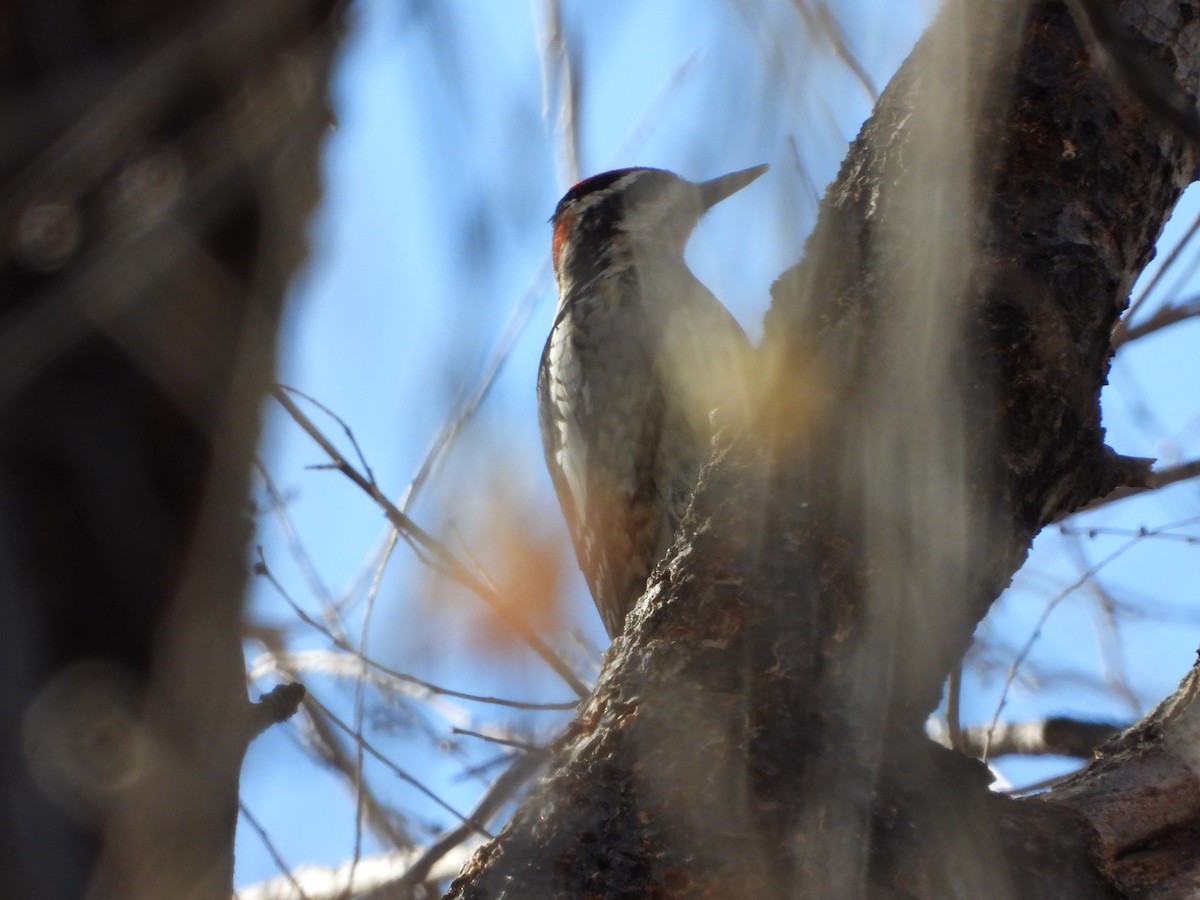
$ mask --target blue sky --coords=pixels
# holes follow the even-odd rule
[[[281,380],[313,395],[347,421],[385,493],[400,498],[460,393],[475,383],[511,317],[527,316],[492,392],[410,508],[414,518],[464,554],[504,557],[485,537],[498,515],[565,554],[565,532],[544,470],[534,408],[534,374],[553,308],[547,217],[569,183],[553,103],[546,113],[543,84],[544,5],[497,0],[357,0],[333,88],[338,125],[325,142],[325,197],[312,225],[312,259],[295,283],[282,345]],[[663,1],[658,3],[565,4],[563,24],[580,82],[580,174],[631,164],[663,166],[699,180],[762,162],[773,164],[767,177],[715,209],[689,244],[688,263],[757,339],[774,277],[795,261],[823,190],[872,105],[866,90],[831,54],[805,43],[803,28],[785,3]],[[1004,718],[1061,712],[1127,718],[1173,689],[1200,645],[1195,546],[1173,538],[1147,538],[1104,567],[1099,577],[1121,604],[1113,631],[1094,592],[1077,590],[1058,602],[1007,696]],[[544,701],[570,698],[533,655],[495,635],[481,603],[437,579],[402,544],[382,572],[368,649],[398,669],[459,689]],[[273,407],[261,454],[324,585],[345,603],[345,617],[356,639],[367,594],[363,579],[385,533],[383,517],[367,498],[336,473],[305,468],[324,461],[317,447]],[[259,738],[247,758],[243,797],[288,864],[341,862],[354,851],[354,805],[345,784],[303,754],[294,724]],[[1195,323],[1131,345],[1117,358],[1104,404],[1110,444],[1123,453],[1183,462],[1200,452]],[[992,718],[1012,653],[1027,640],[1048,601],[1129,538],[1046,535],[982,628],[981,673],[964,684],[964,716],[973,723]],[[412,707],[372,698],[366,718],[371,739],[460,810],[469,808],[486,778],[459,778],[462,768],[497,756],[494,745],[449,734],[454,713],[422,719]],[[912,47],[932,7],[859,0],[836,6],[851,45],[881,88]],[[554,580],[559,641],[587,674],[593,673],[603,633],[572,559],[566,555]],[[1154,528],[1196,515],[1197,487],[1185,483],[1155,498],[1131,500],[1087,517],[1087,527]],[[298,604],[315,613],[322,608],[273,516],[261,515],[259,539],[270,567]],[[382,797],[413,813],[412,828],[423,841],[453,819],[374,764],[367,775]],[[273,588],[259,582],[250,609],[255,621],[287,629],[290,647],[322,650],[328,641],[302,624]],[[471,721],[547,739],[563,721],[562,713],[516,714],[457,703]],[[239,831],[237,882],[243,886],[278,873],[276,865],[252,828]],[[350,720],[355,703],[351,682],[315,674],[305,680],[322,701]],[[1018,784],[1067,762],[1021,761],[1004,770]],[[1163,238],[1172,240],[1197,214],[1192,197]],[[1111,690],[1124,670],[1132,700]],[[316,417],[344,447],[338,426]]]

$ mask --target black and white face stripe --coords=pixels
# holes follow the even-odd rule
[[[644,172],[663,171],[641,167],[632,167],[611,171],[592,176],[577,183],[561,198],[550,220],[554,223],[568,207],[578,204],[583,208],[601,201],[606,197],[619,190],[631,180],[626,177]]]
[[[577,286],[588,284],[613,263],[612,254],[630,248],[630,239],[680,243],[702,211],[698,204],[681,202],[692,193],[694,185],[665,170],[639,167],[616,170],[591,177],[572,187],[560,201],[551,220],[554,225],[553,258],[560,285]],[[576,252],[579,248],[587,248],[585,253]]]

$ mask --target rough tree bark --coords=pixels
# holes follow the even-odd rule
[[[974,626],[1016,570],[1041,526],[1118,486],[1144,482],[1146,462],[1122,458],[1104,445],[1098,402],[1110,360],[1112,328],[1172,206],[1197,169],[1196,149],[1174,121],[1146,102],[1147,71],[1187,99],[1196,96],[1200,69],[1200,3],[1117,2],[1117,31],[1094,28],[1095,4],[950,2],[884,94],[827,193],[803,262],[776,283],[762,354],[765,399],[758,429],[720,441],[679,539],[607,660],[599,684],[557,747],[551,771],[496,840],[482,848],[450,891],[453,897],[895,896],[1012,897],[1195,896],[1200,811],[1195,674],[1150,720],[1113,742],[1084,774],[1043,798],[1015,800],[991,794],[983,767],[930,745],[921,729],[948,672],[968,646]]]
[[[0,582],[0,896],[7,898],[229,898],[239,766],[254,729],[298,703],[294,690],[256,707],[247,701],[240,638],[250,527],[246,506],[262,398],[274,375],[275,328],[287,279],[303,255],[306,218],[317,197],[317,150],[330,118],[325,90],[334,39],[333,1],[121,2],[29,0],[0,7]]]

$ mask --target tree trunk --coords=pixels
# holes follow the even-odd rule
[[[1144,483],[1148,463],[1120,457],[1104,445],[1098,395],[1107,375],[1112,329],[1170,211],[1198,165],[1190,128],[1200,67],[1200,18],[1196,3],[1116,3],[1115,27],[1104,4],[949,2],[880,100],[826,196],[803,262],[776,282],[761,353],[763,399],[757,428],[719,441],[678,540],[609,655],[595,691],[557,746],[551,771],[499,837],[480,851],[452,888],[452,897],[896,896],[1017,897],[1190,896],[1196,885],[1195,841],[1200,825],[1191,678],[1171,706],[1116,743],[1084,775],[1044,798],[1014,800],[990,793],[984,767],[930,744],[922,726],[979,621],[1019,566],[1041,526],[1119,486]]]
[[[288,276],[302,257],[306,216],[316,199],[317,148],[329,120],[325,88],[333,43],[331,2],[97,2],[11,3],[0,9],[0,104],[4,125],[0,153],[0,360],[0,704],[0,896],[8,898],[229,898],[239,771],[246,744],[264,716],[284,714],[298,699],[257,711],[247,701],[240,638],[248,537],[247,500],[262,398],[274,375],[275,329]]]

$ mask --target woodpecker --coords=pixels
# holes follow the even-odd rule
[[[555,318],[541,358],[537,381],[539,420],[546,459],[581,567],[610,638],[619,635],[655,564],[665,555],[689,502],[714,434],[714,410],[722,423],[735,424],[747,413],[749,342],[734,318],[689,271],[682,254],[695,225],[710,207],[757,179],[767,168],[765,164],[696,184],[662,169],[628,168],[596,175],[578,183],[563,196],[550,220],[553,226],[552,254],[559,295]]]

